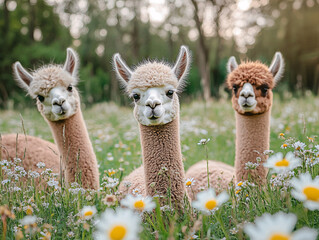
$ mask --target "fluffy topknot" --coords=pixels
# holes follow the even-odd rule
[[[275,83],[273,76],[266,65],[258,61],[253,62],[249,61],[241,63],[235,70],[234,70],[230,73],[229,74],[227,78],[227,85],[229,89],[232,89],[233,85],[237,85],[241,87],[246,83],[249,83],[253,85],[258,86],[265,84],[267,84],[268,85],[270,89],[274,89]]]

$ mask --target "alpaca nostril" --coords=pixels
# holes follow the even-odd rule
[[[155,109],[157,106],[162,105],[160,103],[156,102],[150,102],[145,105],[151,108],[151,109]]]
[[[251,93],[253,92],[247,91],[242,91],[240,95],[241,96],[246,98],[253,97],[255,96]]]

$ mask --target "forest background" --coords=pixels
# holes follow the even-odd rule
[[[84,105],[105,101],[111,101],[121,104],[129,101],[121,92],[112,69],[111,58],[118,51],[131,67],[146,59],[161,59],[174,63],[181,44],[189,46],[193,56],[193,62],[189,77],[189,82],[183,97],[183,101],[191,101],[195,99],[203,99],[207,101],[213,98],[226,97],[230,95],[225,86],[226,69],[225,64],[230,56],[235,55],[238,60],[257,59],[269,64],[276,50],[282,52],[286,63],[284,78],[276,91],[282,96],[299,96],[308,91],[319,94],[319,0],[190,0],[81,0],[77,1],[67,0],[0,0],[0,108],[19,109],[29,105],[31,101],[13,80],[12,65],[15,61],[20,61],[25,68],[32,69],[51,62],[63,64],[66,54],[66,48],[71,46],[79,53],[81,61],[79,86]]]

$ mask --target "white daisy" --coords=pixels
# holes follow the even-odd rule
[[[304,202],[304,206],[310,210],[314,210],[319,209],[319,176],[317,176],[313,181],[309,172],[303,174],[300,174],[299,179],[298,178],[294,178],[290,181],[293,188],[291,192],[292,196],[298,200]]]
[[[280,152],[268,158],[267,162],[265,163],[264,164],[265,167],[270,168],[272,169],[272,173],[281,173],[289,171],[294,169],[299,166],[301,166],[301,159],[296,157],[295,157],[294,153],[290,152],[287,153],[285,157],[282,156],[284,155]]]
[[[133,210],[136,210],[142,212],[148,212],[152,211],[155,207],[156,205],[153,201],[151,197],[144,197],[140,195],[134,196],[130,194],[129,194],[122,200],[121,201],[121,205],[129,208]]]
[[[229,200],[229,196],[225,191],[221,193],[220,193],[217,197],[214,189],[211,188],[205,191],[197,193],[197,200],[192,203],[193,207],[208,214],[213,213],[211,212],[217,208],[215,207],[218,207]]]
[[[36,223],[37,217],[35,216],[30,216],[29,215],[25,216],[22,220],[21,218],[20,222],[23,226],[24,225],[31,225],[35,223]]]
[[[141,220],[139,216],[132,211],[133,210],[127,209],[117,208],[115,213],[112,209],[107,209],[101,216],[99,220],[96,225],[97,230],[94,234],[94,238],[97,240],[132,240],[139,239],[138,235],[140,231],[140,224]]]
[[[315,240],[318,234],[316,230],[305,227],[294,232],[292,232],[294,229],[297,221],[297,217],[293,214],[290,213],[288,214],[281,212],[277,212],[276,214],[272,215],[268,213],[263,214],[261,217],[256,217],[255,224],[251,223],[246,224],[244,228],[245,233],[249,236],[251,240]]]
[[[97,211],[95,206],[84,206],[82,210],[81,209],[80,214],[81,218],[86,220],[90,219],[95,215]]]
[[[185,182],[186,187],[190,187],[194,185],[195,185],[196,180],[193,179],[195,178],[187,178]]]
[[[302,142],[298,141],[292,144],[292,145],[295,149],[296,150],[304,150],[304,149],[306,146],[306,144]]]

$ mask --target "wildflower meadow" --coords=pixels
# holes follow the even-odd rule
[[[271,120],[271,133],[270,150],[258,154],[270,156],[265,164],[269,169],[266,183],[259,185],[251,181],[242,181],[229,185],[228,189],[218,194],[212,189],[198,193],[197,198],[191,204],[186,197],[183,209],[175,209],[169,205],[160,207],[158,197],[141,196],[138,188],[120,199],[117,189],[123,178],[142,163],[141,149],[137,124],[129,107],[120,107],[111,103],[100,103],[84,109],[84,116],[99,164],[100,180],[100,190],[82,189],[80,181],[72,183],[70,187],[66,187],[62,178],[54,174],[39,159],[38,172],[25,171],[20,163],[24,160],[17,158],[13,161],[1,160],[0,185],[0,233],[2,239],[203,239],[269,239],[276,240],[301,239],[318,239],[319,219],[319,125],[319,98],[310,94],[294,99],[288,94],[284,96],[275,95]],[[233,165],[235,152],[235,128],[234,113],[229,99],[207,102],[181,103],[181,138],[185,169],[200,160],[213,159]],[[53,142],[48,126],[34,107],[18,111],[0,110],[0,134],[11,133],[34,135]],[[196,188],[196,178],[185,180],[186,188]],[[259,163],[246,165],[247,170],[255,168]]]

